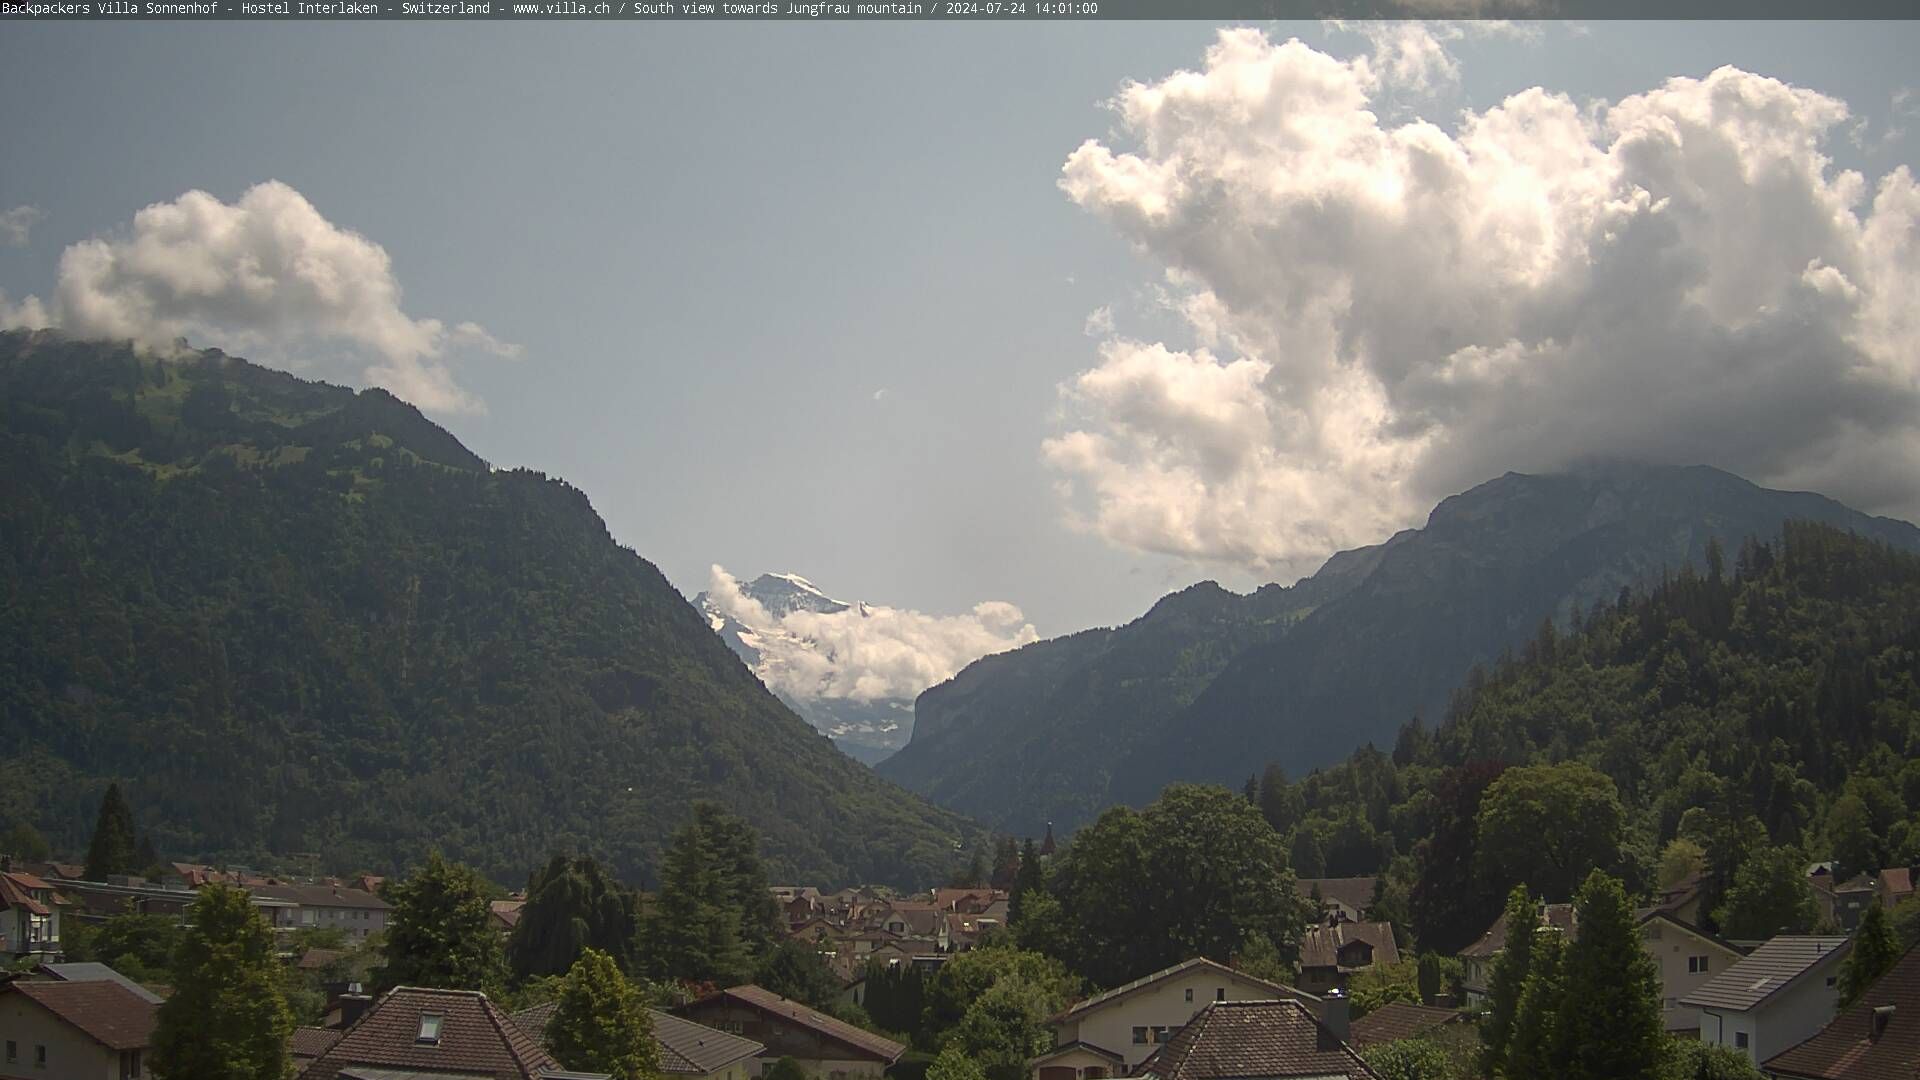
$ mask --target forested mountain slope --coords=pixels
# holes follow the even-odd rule
[[[511,882],[558,850],[592,851],[625,878],[650,878],[663,843],[695,798],[713,798],[744,814],[764,835],[774,876],[817,882],[923,882],[952,868],[956,841],[976,835],[958,816],[931,807],[846,758],[766,691],[651,564],[615,542],[580,490],[531,470],[495,470],[392,395],[308,382],[211,351],[160,361],[124,347],[15,332],[0,335],[0,746],[0,819],[31,821],[63,847],[79,846],[106,782],[118,779],[159,851],[234,859],[311,850],[335,868],[397,869],[434,847]]]

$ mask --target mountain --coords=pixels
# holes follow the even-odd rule
[[[764,607],[775,627],[754,630],[726,614],[707,592],[699,593],[693,600],[715,632],[772,689],[781,685],[777,669],[790,664],[795,655],[818,655],[820,645],[776,626],[787,615],[801,611],[826,614],[855,610],[865,614],[866,604],[850,604],[829,597],[808,580],[794,574],[769,573],[741,586],[743,595]],[[778,697],[848,755],[871,766],[906,745],[913,731],[913,700],[907,699],[806,698],[773,690]],[[780,635],[780,642],[766,641],[767,635]]]
[[[317,851],[331,868],[395,871],[436,847],[501,881],[516,881],[556,851],[590,851],[627,879],[651,880],[665,839],[699,798],[713,799],[744,815],[762,834],[771,874],[796,881],[921,884],[948,872],[975,828],[884,781],[843,755],[768,693],[652,564],[615,542],[581,491],[529,469],[496,470],[391,394],[312,383],[209,350],[159,360],[126,347],[17,332],[0,334],[0,576],[5,588],[0,650],[0,822],[30,820],[64,849],[82,848],[103,788],[117,779],[160,852],[233,860]]]
[[[937,801],[1019,834],[1079,824],[1114,802],[1144,803],[1170,781],[1199,780],[1237,785],[1268,761],[1295,774],[1334,762],[1367,741],[1391,742],[1399,726],[1415,714],[1437,719],[1469,672],[1531,638],[1548,618],[1565,623],[1574,611],[1689,562],[1702,564],[1710,540],[1731,552],[1747,537],[1774,538],[1789,519],[1836,525],[1908,550],[1920,550],[1920,528],[1857,512],[1819,495],[1766,490],[1718,469],[1613,463],[1548,475],[1508,474],[1441,502],[1423,528],[1403,531],[1381,545],[1335,554],[1319,572],[1287,589],[1269,586],[1242,597],[1207,583],[1163,599],[1147,615],[1125,627],[1050,640],[979,662],[918,698],[916,738],[878,771]]]

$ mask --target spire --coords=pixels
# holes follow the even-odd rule
[[[1048,856],[1055,854],[1055,843],[1052,822],[1048,820],[1044,839],[1039,849],[1039,855]]]

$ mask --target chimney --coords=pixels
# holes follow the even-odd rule
[[[367,994],[357,992],[358,984],[354,984],[354,991],[340,995],[337,1001],[340,1012],[339,1028],[343,1029],[351,1026],[370,1007],[371,999]]]
[[[1350,1027],[1350,1014],[1349,1001],[1341,989],[1335,988],[1330,990],[1322,997],[1321,1022],[1335,1038],[1343,1042],[1348,1039]]]
[[[1869,1041],[1876,1042],[1883,1036],[1895,1013],[1895,1005],[1889,1004],[1874,1008],[1871,1015]]]

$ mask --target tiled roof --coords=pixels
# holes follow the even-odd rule
[[[289,1045],[290,1056],[309,1060],[319,1057],[339,1041],[343,1034],[343,1031],[316,1027],[298,1027],[293,1030]]]
[[[558,1001],[548,1001],[510,1014],[510,1018],[527,1033],[538,1044],[545,1046],[546,1031],[558,1006]]]
[[[1343,922],[1330,926],[1313,928],[1303,936],[1300,946],[1300,967],[1305,968],[1334,968],[1339,966],[1339,951],[1354,941],[1364,941],[1373,948],[1372,964],[1398,964],[1399,956],[1391,922]]]
[[[746,1038],[721,1031],[657,1010],[652,1010],[654,1036],[660,1050],[660,1065],[664,1072],[702,1075],[717,1072],[738,1061],[759,1055],[765,1051],[765,1045]]]
[[[1300,991],[1251,976],[1204,957],[1195,957],[1072,1004],[1049,1021],[1060,1022],[1081,1015],[1164,980],[1195,968],[1203,968],[1273,990],[1275,998],[1299,998]]]
[[[41,889],[48,887],[38,879],[27,875],[8,872],[0,874],[0,909],[20,908],[36,915],[49,915],[49,909],[33,898],[29,890],[36,887],[28,882],[36,882]]]
[[[70,963],[44,963],[37,966],[34,971],[60,981],[77,982],[111,981],[124,987],[137,996],[157,1006],[162,1000],[158,995],[103,963],[91,962],[74,962]]]
[[[749,984],[726,989],[704,1000],[725,997],[800,1026],[891,1063],[898,1060],[907,1049],[904,1045],[860,1028],[754,985]]]
[[[1354,1046],[1363,1049],[1371,1046],[1415,1037],[1448,1023],[1460,1020],[1465,1014],[1458,1010],[1397,1002],[1393,1002],[1382,1006],[1351,1022],[1348,1041]]]
[[[1351,1080],[1377,1080],[1377,1076],[1353,1049],[1332,1034],[1298,1000],[1212,1002],[1136,1069],[1134,1075],[1159,1080],[1218,1080],[1253,1077],[1345,1077]]]
[[[466,991],[400,987],[388,992],[353,1024],[334,1045],[300,1072],[300,1080],[339,1080],[344,1074],[372,1069],[482,1075],[499,1080],[532,1080],[560,1066],[518,1025],[508,1018],[481,993]],[[440,1036],[435,1044],[419,1044],[420,1018],[427,1014],[441,1015]]]
[[[1822,962],[1844,955],[1850,939],[1837,936],[1780,936],[1767,941],[1682,999],[1682,1005],[1737,1011],[1752,1009]]]
[[[1507,936],[1507,921],[1504,911],[1478,940],[1457,954],[1467,958],[1490,958],[1504,948]],[[1569,932],[1575,930],[1575,921],[1573,904],[1547,904],[1545,924]]]
[[[1124,1066],[1124,1058],[1119,1054],[1106,1048],[1080,1040],[1075,1040],[1054,1046],[1036,1057],[1029,1059],[1027,1063],[1030,1069],[1049,1061],[1072,1052],[1084,1052],[1095,1056],[1104,1058]]]
[[[20,993],[103,1046],[113,1050],[143,1049],[150,1044],[157,1006],[112,980],[72,982],[24,979],[14,981],[0,988],[0,993],[11,991]]]
[[[1873,984],[1855,1005],[1845,1010],[1816,1035],[1762,1063],[1769,1075],[1824,1080],[1911,1080],[1920,1073],[1920,947],[1907,952],[1887,974]]]
[[[249,889],[255,896],[292,902],[307,907],[327,907],[378,910],[387,910],[391,906],[375,894],[349,886],[262,884],[253,886]]]
[[[1296,878],[1296,889],[1301,897],[1310,898],[1316,889],[1323,900],[1329,902],[1337,902],[1358,912],[1364,912],[1371,903],[1376,887],[1377,878],[1372,876],[1360,877],[1330,878]]]

